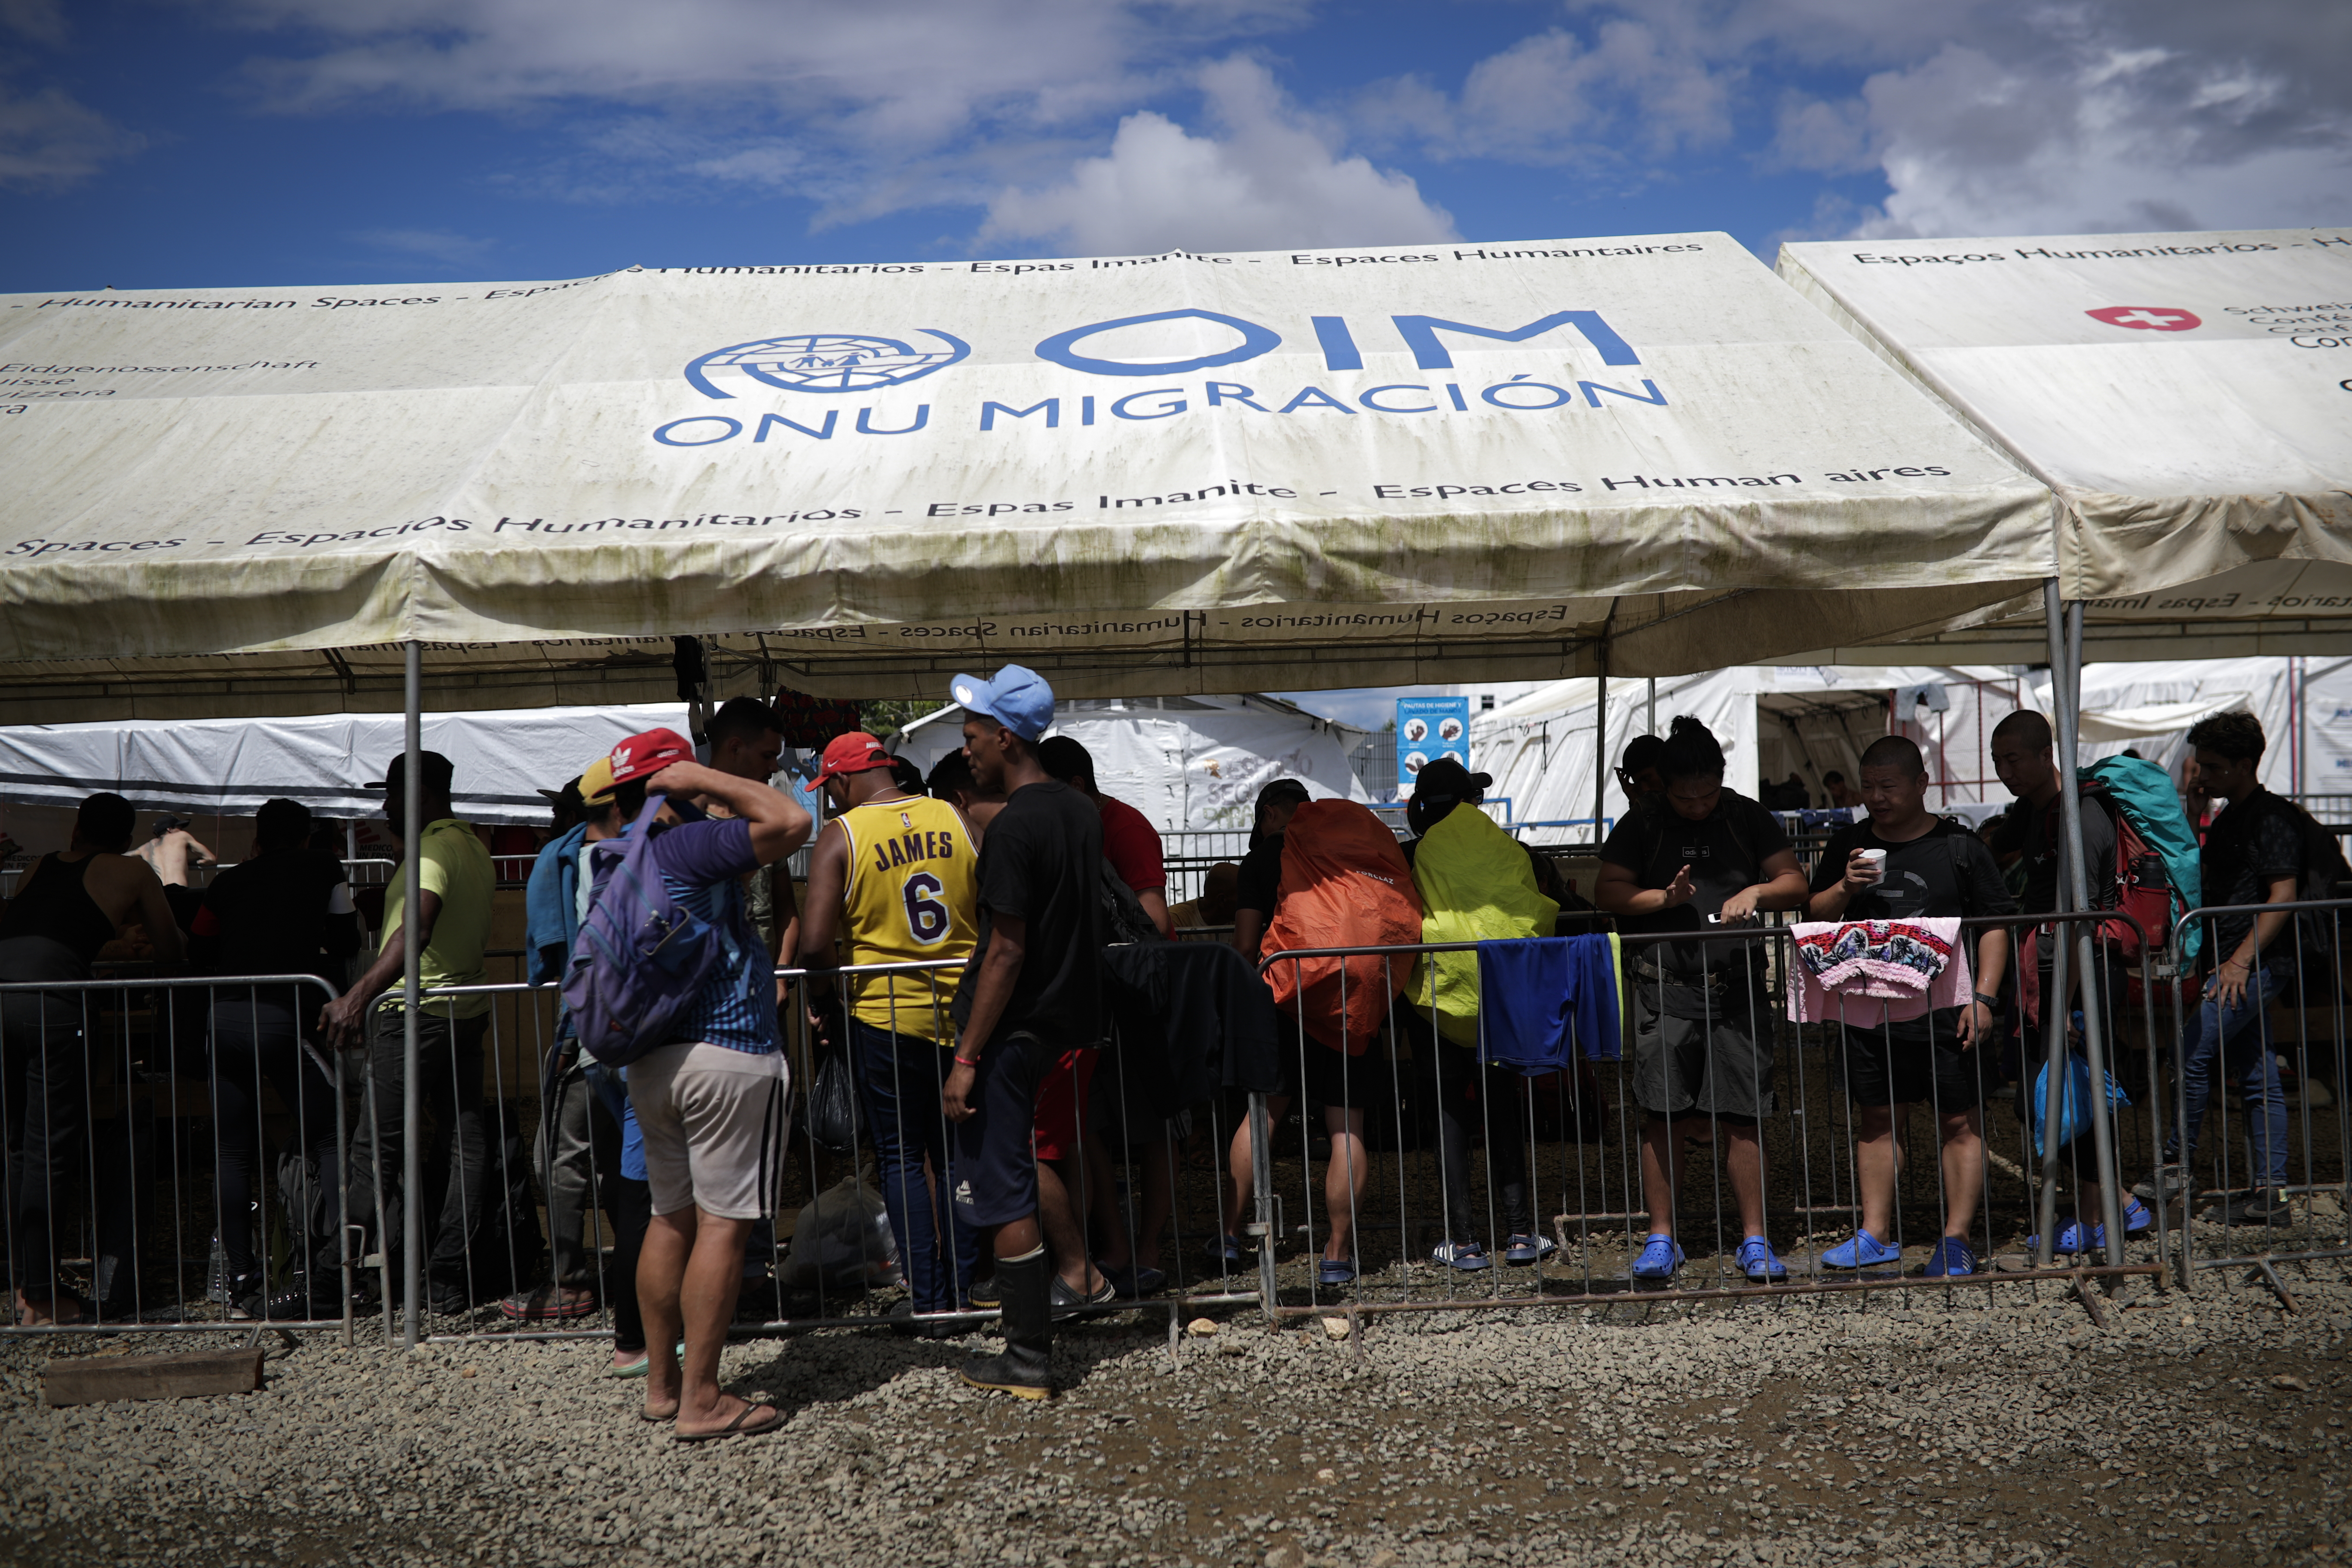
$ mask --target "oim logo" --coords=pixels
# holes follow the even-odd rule
[[[799,333],[753,341],[714,351],[691,361],[685,368],[685,377],[698,391],[713,399],[731,399],[734,395],[715,383],[713,372],[732,370],[768,386],[782,390],[824,394],[860,393],[907,384],[968,357],[969,344],[950,334],[932,328],[919,330],[950,345],[947,351],[926,352],[906,342],[884,337],[837,333]]]

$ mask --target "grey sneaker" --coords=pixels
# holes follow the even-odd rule
[[[2160,1164],[2144,1180],[2134,1186],[2133,1194],[2147,1205],[2168,1205],[2189,1190],[2189,1177],[2185,1165],[2178,1162]]]

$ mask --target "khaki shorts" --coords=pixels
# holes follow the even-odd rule
[[[757,1055],[704,1043],[662,1047],[630,1064],[625,1072],[630,1100],[642,1136],[654,1215],[667,1215],[693,1207],[717,1217],[754,1220],[772,1214],[787,1131],[789,1068],[782,1053]]]

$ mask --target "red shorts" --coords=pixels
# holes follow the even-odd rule
[[[1063,1052],[1041,1080],[1036,1096],[1034,1131],[1036,1158],[1055,1161],[1076,1157],[1083,1133],[1082,1116],[1097,1065],[1097,1051],[1091,1048],[1075,1048]]]

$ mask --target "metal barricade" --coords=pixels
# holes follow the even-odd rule
[[[996,1316],[994,1307],[976,1305],[957,1262],[977,1263],[937,1161],[953,1162],[954,1137],[940,1101],[950,985],[908,979],[957,973],[961,960],[776,970],[781,1030],[792,1074],[793,1132],[774,1196],[774,1219],[753,1229],[734,1333],[781,1334],[818,1328],[979,1324]],[[466,1323],[432,1339],[614,1338],[616,1307],[633,1294],[615,1271],[632,1253],[625,1189],[614,1174],[620,1133],[593,1097],[593,1063],[556,1050],[552,985],[494,984],[426,991],[426,1006],[481,996],[491,1004],[481,1048],[486,1099],[505,1105],[498,1129],[532,1147],[541,1196],[510,1260],[490,1249],[488,1279],[467,1250]],[[1164,1310],[1172,1333],[1183,1313],[1201,1307],[1258,1303],[1255,1278],[1203,1247],[1213,1236],[1214,1182],[1195,1168],[1201,1142],[1222,1151],[1232,1112],[1217,1099],[1200,1116],[1153,1117],[1130,1078],[1128,1043],[1117,1037],[1083,1069],[1094,1072],[1089,1134],[1047,1165],[1040,1182],[1067,1191],[1090,1258],[1114,1259],[1158,1241],[1168,1286],[1150,1295],[1056,1309],[1057,1317]],[[593,1290],[595,1306],[575,1317],[486,1317],[508,1283],[525,1300],[533,1285],[517,1271],[537,1241],[542,1214],[552,1257],[576,1256],[578,1273],[551,1268],[537,1284],[544,1299],[561,1304],[565,1287]],[[894,1314],[879,1309],[876,1294],[906,1281],[908,1237],[935,1237],[933,1264],[949,1271],[953,1299],[939,1309]],[[810,1131],[811,1100],[835,1072],[859,1075],[846,1142],[823,1143]],[[1077,1077],[1081,1062],[1066,1059],[1055,1069]],[[562,1180],[556,1164],[570,1157],[578,1168]],[[849,1243],[860,1226],[870,1247]]]
[[[5,1142],[9,1308],[5,1333],[190,1331],[255,1332],[262,1325],[236,1310],[301,1278],[315,1306],[327,1271],[341,1303],[339,1314],[267,1321],[273,1329],[338,1329],[352,1343],[360,1258],[345,1197],[352,1161],[343,1059],[315,1043],[310,1025],[336,990],[313,974],[81,979],[0,983],[0,1142]]]
[[[1369,1006],[1379,1038],[1352,1058],[1318,1038],[1294,1009],[1284,1023],[1290,1094],[1261,1097],[1250,1147],[1236,1149],[1236,1170],[1248,1168],[1265,1240],[1260,1260],[1270,1316],[1594,1304],[2063,1280],[2162,1274],[2168,1239],[2159,1217],[2147,1239],[2101,1231],[2126,1172],[2161,1138],[2154,1097],[2136,1096],[2144,1116],[2116,1115],[2103,1095],[2073,1118],[2062,1087],[2060,1138],[2036,1152],[2031,1090],[2046,1068],[2066,1085],[2078,1042],[2065,1015],[2046,1016],[2037,1036],[2018,1029],[2021,931],[2081,929],[2108,914],[1960,921],[1971,975],[1983,932],[2011,935],[1993,1037],[1973,1044],[1977,1106],[1942,1114],[1932,1073],[1906,1119],[1883,1113],[1855,1092],[1855,1013],[1794,1024],[1785,1005],[1794,961],[1789,928],[1759,925],[1664,935],[1582,938],[1577,986],[1618,985],[1613,1007],[1576,1015],[1569,985],[1545,994],[1561,1010],[1564,1049],[1528,1070],[1498,1062],[1483,1006],[1467,1036],[1439,999],[1439,961],[1465,956],[1469,990],[1484,986],[1483,945],[1470,942],[1292,951],[1265,956],[1262,974],[1293,964],[1296,994],[1317,961],[1337,966],[1339,1006]],[[1745,1054],[1752,1119],[1729,1097],[1677,1111],[1672,1128],[1639,1105],[1677,1103],[1671,1067],[1714,1056],[1731,1073]],[[1869,1190],[1893,1184],[1884,1224],[1897,1260],[1832,1268],[1825,1259],[1863,1228]],[[1948,1279],[1906,1273],[1958,1212],[1973,1207],[1966,1238],[1979,1272]],[[2118,1026],[2137,1037],[2126,1077],[2151,1057],[2154,1018],[2147,1007],[2102,1015],[2095,1005],[2086,1047],[2094,1057]],[[1672,1229],[1687,1260],[1664,1280],[1636,1279],[1632,1268],[1651,1234]],[[1739,1262],[1748,1235],[1769,1237],[1786,1276],[1751,1278]],[[1325,1101],[1319,1121],[1287,1115],[1301,1091]],[[2074,1223],[2058,1228],[2057,1194],[2070,1187],[2079,1197]],[[1669,968],[1683,943],[1706,951],[1699,972]],[[1711,1151],[1704,1175],[1679,1158],[1685,1139]],[[1863,1024],[1885,1055],[1896,1048],[1885,1019]],[[1613,1012],[1621,1022],[1614,1039],[1586,1039]],[[1640,1032],[1653,1032],[1671,1047],[1636,1053]],[[1932,1160],[1906,1157],[1922,1131]],[[1281,1254],[1300,1240],[1307,1256],[1295,1263]],[[1432,1017],[1455,1021],[1448,1039]]]
[[[2352,1147],[2352,1110],[2343,1100],[2352,992],[2345,925],[2352,900],[2334,899],[2252,905],[2206,906],[2183,914],[2173,929],[2172,951],[2181,952],[2191,931],[2202,938],[2195,972],[2170,976],[2172,1067],[2168,1134],[2140,1194],[2166,1209],[2180,1205],[2179,1279],[2190,1287],[2199,1270],[2241,1267],[2257,1272],[2290,1310],[2295,1304],[2279,1266],[2352,1258],[2352,1188],[2347,1188],[2347,1149]],[[2251,924],[2260,943],[2241,1002],[2226,1006],[2211,994],[2217,968],[2241,950]],[[2231,1110],[2240,1110],[2241,1137],[2228,1135]],[[2263,932],[2265,917],[2280,918],[2279,930]],[[2249,1250],[2249,1231],[2261,1244]]]

